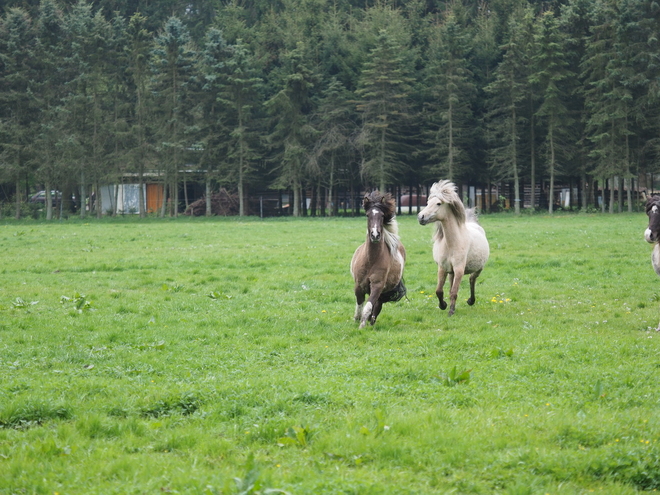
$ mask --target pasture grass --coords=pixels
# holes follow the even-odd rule
[[[195,219],[161,220],[111,219],[54,223],[5,221],[0,233],[0,494],[135,494],[139,493],[266,494],[587,493],[628,494],[660,488],[659,352],[657,278],[650,265],[650,246],[642,239],[647,217],[640,214],[531,216],[485,215],[480,218],[491,243],[491,259],[478,282],[476,305],[467,307],[468,287],[465,279],[453,318],[438,309],[435,296],[436,268],[431,255],[431,227],[418,226],[415,217],[399,216],[400,233],[408,254],[405,276],[409,298],[385,306],[375,326],[359,330],[353,320],[354,300],[348,267],[353,251],[365,238],[365,219]]]

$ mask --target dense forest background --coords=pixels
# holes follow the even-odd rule
[[[303,199],[312,195],[313,214],[332,214],[338,190],[412,188],[444,178],[486,189],[493,183],[506,183],[512,210],[518,212],[525,187],[531,203],[552,211],[557,184],[579,186],[581,208],[597,207],[596,190],[605,197],[598,207],[614,212],[615,202],[632,207],[636,178],[657,171],[660,146],[660,6],[656,1],[636,0],[463,0],[232,0],[162,0],[34,1],[0,1],[0,181],[3,197],[18,218],[31,192],[46,190],[47,218],[58,216],[50,190],[65,191],[65,199],[90,197],[103,185],[130,181],[141,184],[156,177],[165,186],[161,214],[179,214],[181,184],[194,176],[203,183],[207,197],[221,187],[237,193],[240,214],[247,214],[247,198],[252,190],[290,190],[293,215],[310,214]],[[109,211],[98,195],[94,205],[97,216]]]

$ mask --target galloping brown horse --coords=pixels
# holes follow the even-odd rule
[[[360,321],[360,328],[365,328],[367,321],[374,325],[384,303],[399,301],[406,293],[403,277],[406,253],[398,235],[398,227],[395,215],[395,201],[389,193],[383,194],[375,190],[364,197],[363,204],[367,217],[367,232],[366,241],[356,249],[351,262],[351,273],[355,282],[356,308],[354,318]],[[369,297],[363,308],[366,293]]]
[[[655,195],[647,199],[646,208],[646,212],[649,218],[649,223],[644,235],[647,242],[654,244],[654,248],[651,257],[652,265],[656,273],[660,276],[660,196]],[[659,324],[655,331],[660,331],[660,324]]]

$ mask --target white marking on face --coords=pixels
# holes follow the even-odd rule
[[[653,213],[657,213],[658,211],[658,207],[657,205],[653,205],[651,209],[652,214]]]
[[[647,228],[644,233],[645,240],[650,243],[652,243],[654,242],[651,238],[652,231],[648,228]]]
[[[378,237],[378,231],[377,227],[372,227],[371,235],[373,239]]]

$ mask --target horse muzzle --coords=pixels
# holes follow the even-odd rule
[[[658,237],[657,233],[654,233],[651,229],[647,228],[644,233],[645,240],[649,243],[654,243],[658,241]]]
[[[429,220],[421,213],[419,214],[418,215],[418,221],[420,225],[425,225],[429,223]]]

